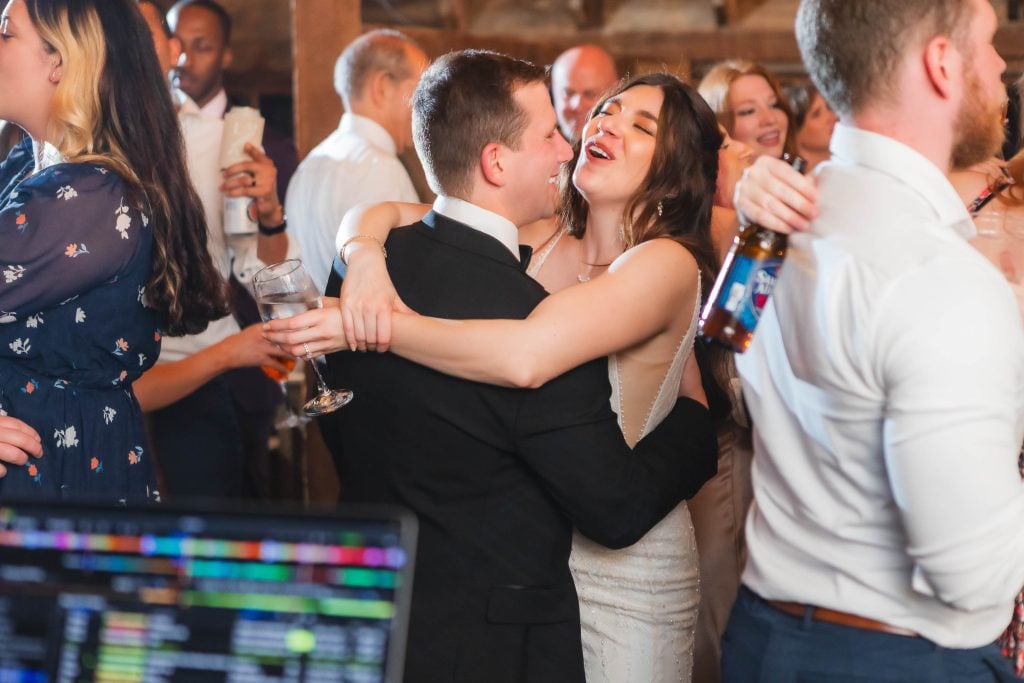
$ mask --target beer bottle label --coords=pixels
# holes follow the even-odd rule
[[[774,287],[778,270],[784,259],[774,258],[760,260],[736,254],[734,258],[730,279],[723,284],[716,303],[718,307],[723,308],[733,316],[748,330],[753,330]]]

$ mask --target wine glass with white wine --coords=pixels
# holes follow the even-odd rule
[[[314,282],[299,259],[291,259],[262,268],[253,277],[255,297],[263,320],[267,322],[280,318],[290,317],[309,310],[322,307],[322,300]],[[334,391],[327,386],[317,365],[307,347],[305,359],[312,366],[318,385],[318,393],[302,407],[306,415],[315,416],[333,412],[353,399],[353,392],[348,390]]]

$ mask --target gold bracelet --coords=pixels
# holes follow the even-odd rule
[[[377,244],[380,248],[385,260],[387,257],[387,251],[383,243],[375,237],[371,235],[356,235],[346,240],[342,245],[339,251],[339,256],[343,264],[348,265],[348,262],[345,254],[348,246],[353,242],[359,240],[369,240]]]

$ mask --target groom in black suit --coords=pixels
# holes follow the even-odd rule
[[[415,511],[421,523],[404,681],[583,682],[578,600],[567,563],[573,527],[609,548],[631,545],[681,500],[690,496],[716,471],[716,443],[708,412],[697,402],[681,398],[671,416],[630,452],[610,407],[606,358],[583,365],[534,390],[509,389],[452,378],[390,354],[336,353],[329,357],[330,383],[354,389],[356,400],[321,423],[340,473],[344,501],[399,503]],[[490,52],[468,51],[443,56],[424,73],[413,102],[415,143],[439,202],[420,223],[393,231],[386,244],[388,270],[402,299],[420,314],[450,318],[525,318],[547,293],[523,272],[516,227],[552,214],[558,169],[572,154],[557,129],[541,67]],[[363,242],[363,255],[374,247]]]

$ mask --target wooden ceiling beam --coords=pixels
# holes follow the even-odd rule
[[[668,33],[655,32],[606,34],[598,30],[585,30],[571,36],[537,40],[507,36],[478,36],[464,32],[420,27],[401,27],[401,30],[418,40],[430,55],[435,56],[451,50],[474,48],[486,48],[545,63],[568,47],[585,42],[593,42],[604,46],[616,56],[625,59],[661,60],[671,65],[680,60],[699,62],[716,61],[735,57],[767,62],[800,62],[800,57],[792,31],[749,30],[727,29],[711,31]]]
[[[730,25],[735,24],[766,2],[766,0],[712,0],[712,6],[720,6],[723,8],[726,22]]]
[[[662,61],[671,69],[678,63],[691,63],[697,67],[730,58],[743,58],[771,65],[786,64],[799,67],[802,62],[793,32],[789,30],[763,30],[729,27],[713,31],[624,33],[610,35],[594,29],[583,30],[571,36],[533,40],[526,37],[498,36],[475,36],[466,32],[417,27],[400,28],[420,41],[429,54],[436,56],[450,50],[473,48],[486,48],[504,52],[540,63],[548,63],[564,49],[583,42],[593,42],[604,46],[620,60]],[[999,27],[994,41],[998,51],[1009,64],[1008,72],[1013,78],[1024,70],[1024,23],[1006,23]]]

